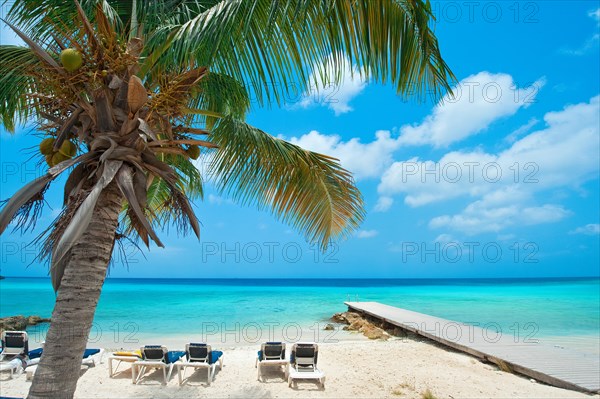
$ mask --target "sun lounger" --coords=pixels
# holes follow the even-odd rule
[[[164,385],[170,378],[174,363],[184,355],[184,352],[169,352],[165,346],[155,345],[146,345],[140,349],[142,356],[142,360],[135,361],[132,365],[132,383],[137,384],[139,383],[148,369],[163,369]]]
[[[18,375],[22,373],[23,369],[23,359],[19,357],[16,357],[12,359],[13,360],[0,362],[0,373],[9,372],[11,380],[13,378],[14,374]]]
[[[315,343],[296,343],[292,347],[288,377],[288,384],[291,388],[293,381],[301,379],[317,379],[323,388],[325,387],[325,374],[317,368],[318,350],[318,345]]]
[[[210,345],[202,343],[190,343],[186,345],[185,357],[181,358],[176,364],[178,376],[179,384],[182,385],[184,380],[185,370],[188,366],[194,368],[194,371],[199,368],[203,368],[207,369],[207,383],[209,386],[214,379],[217,362],[219,365],[219,370],[221,370],[223,365],[223,352],[219,351],[213,351]]]
[[[115,352],[107,357],[108,362],[109,378],[112,378],[116,373],[119,366],[122,362],[133,363],[141,359],[141,352],[137,353],[138,352],[118,351],[120,352]],[[113,368],[113,362],[117,362],[116,367]]]
[[[285,353],[286,347],[285,343],[279,342],[268,342],[261,345],[261,349],[258,353],[255,363],[255,366],[258,370],[258,380],[261,381],[263,370],[264,367],[275,366],[284,367],[285,379],[288,380],[288,369],[289,361],[285,357]]]
[[[0,337],[2,347],[2,351],[0,354],[0,361],[7,360],[11,360],[15,357],[21,355],[26,355],[28,351],[28,334],[24,331],[4,331]]]
[[[103,357],[104,353],[104,349],[85,349],[82,358],[82,365],[89,367],[94,367],[102,362]],[[26,367],[26,379],[30,381],[33,377],[37,369],[37,365],[39,362],[44,349],[39,348],[28,352],[29,360]]]

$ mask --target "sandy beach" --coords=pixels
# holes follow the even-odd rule
[[[403,398],[420,398],[428,390],[437,398],[582,398],[599,397],[544,385],[523,377],[501,371],[496,366],[483,363],[472,357],[451,351],[422,340],[406,338],[402,339],[395,338],[388,341],[370,341],[365,339],[320,344],[319,359],[319,368],[326,373],[327,380],[325,390],[310,381],[299,382],[297,387],[289,388],[281,373],[274,371],[267,373],[267,382],[259,382],[254,364],[257,348],[247,346],[224,348],[224,370],[217,371],[214,382],[210,386],[206,386],[206,376],[201,369],[191,377],[184,386],[179,386],[175,372],[166,386],[161,384],[162,375],[158,372],[150,372],[139,385],[132,385],[129,365],[122,364],[114,378],[109,378],[106,357],[98,366],[87,369],[83,366],[76,393],[77,398],[106,398],[110,397],[129,398],[151,397],[160,398],[294,398],[298,397],[325,398],[357,397],[364,398],[398,397]],[[1,396],[25,397],[31,384],[23,374],[10,380],[4,374],[0,383]]]

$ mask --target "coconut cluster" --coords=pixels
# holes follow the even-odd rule
[[[59,163],[72,158],[76,155],[77,150],[77,146],[73,142],[68,140],[64,141],[58,150],[55,150],[54,147],[56,139],[52,137],[50,137],[41,141],[39,146],[40,152],[44,156],[48,166],[52,167]]]

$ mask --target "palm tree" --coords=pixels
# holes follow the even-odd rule
[[[308,240],[326,248],[330,240],[345,237],[359,225],[364,215],[362,198],[349,172],[343,169],[335,158],[307,151],[244,123],[252,93],[260,104],[283,103],[291,88],[306,91],[312,66],[323,77],[330,57],[337,66],[349,58],[364,78],[393,83],[400,95],[432,91],[437,96],[450,89],[452,74],[441,56],[436,38],[429,25],[432,17],[429,1],[415,0],[174,0],[143,2],[132,0],[85,0],[80,4],[57,0],[15,1],[5,21],[28,46],[0,46],[0,114],[3,127],[12,132],[17,124],[35,120],[40,138],[40,161],[49,164],[47,173],[23,187],[6,202],[0,214],[0,235],[12,221],[25,228],[34,226],[43,204],[47,187],[62,173],[67,172],[63,212],[39,238],[44,246],[39,258],[49,260],[51,280],[57,296],[43,354],[29,393],[30,398],[73,397],[79,375],[80,363],[113,249],[117,240],[133,238],[163,247],[155,229],[171,225],[200,234],[199,224],[189,200],[202,197],[203,179],[210,179],[217,189],[242,204],[257,204],[304,233]],[[203,177],[192,162],[201,155],[210,160],[207,175]]]

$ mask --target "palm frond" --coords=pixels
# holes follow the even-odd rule
[[[349,172],[342,168],[336,159],[308,151],[283,140],[275,138],[260,130],[233,118],[224,118],[217,126],[212,137],[213,142],[219,146],[209,167],[211,177],[215,182],[220,191],[241,204],[255,204],[261,209],[269,209],[280,219],[306,234],[307,238],[312,242],[318,242],[321,248],[326,249],[330,240],[346,236],[358,227],[364,216],[363,202],[362,197]]]
[[[25,122],[32,112],[33,100],[30,95],[36,91],[36,83],[29,73],[31,70],[41,68],[41,62],[29,48],[7,45],[0,45],[0,89],[0,123],[10,132],[14,131],[15,125]]]
[[[105,188],[110,184],[121,167],[123,163],[122,161],[107,161],[101,177],[74,214],[69,224],[63,232],[54,249],[52,254],[51,277],[54,290],[57,291],[64,272],[65,263],[62,261],[73,245],[77,243],[87,228],[92,218],[95,207],[102,191]]]
[[[213,70],[230,76],[252,88],[254,94],[260,103],[272,101],[283,102],[297,91],[305,89],[313,64],[323,76],[327,65],[322,61],[329,55],[348,57],[364,77],[382,82],[391,81],[401,95],[424,95],[429,91],[437,97],[450,88],[450,82],[454,77],[441,56],[437,40],[430,25],[433,18],[429,2],[421,0],[291,0],[275,2],[271,0],[184,2],[177,11],[172,13],[149,39],[147,68],[166,69],[173,63],[185,65],[191,62],[208,66]]]
[[[245,86],[237,80],[227,75],[214,72],[210,72],[208,76],[199,83],[196,94],[190,104],[190,108],[211,110],[222,115],[228,115],[234,118],[243,120],[250,107],[250,96]],[[205,124],[210,130],[219,118],[208,116],[203,119],[200,117],[200,122]],[[194,121],[199,120],[196,117]]]

